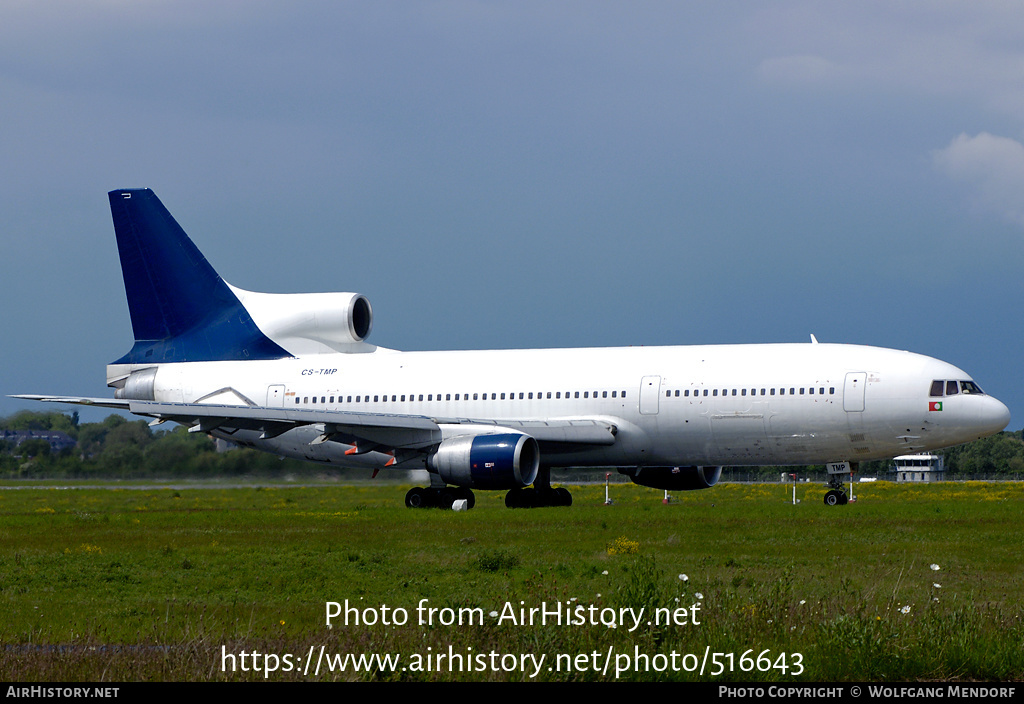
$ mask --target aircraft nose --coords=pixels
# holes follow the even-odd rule
[[[1010,423],[1010,412],[1007,406],[998,400],[992,397],[986,397],[986,402],[979,415],[979,425],[989,434],[993,434],[1001,431]]]

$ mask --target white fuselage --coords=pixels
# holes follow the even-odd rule
[[[803,464],[880,459],[959,444],[1000,431],[1010,419],[1005,405],[981,393],[929,397],[933,380],[970,381],[968,374],[948,363],[910,352],[843,344],[765,344],[745,345],[422,352],[400,352],[379,348],[369,353],[316,355],[270,361],[173,363],[160,365],[155,378],[155,401],[245,405],[429,417],[452,435],[469,419],[533,421],[568,418],[601,420],[616,426],[615,442],[607,445],[569,445],[547,449],[541,461],[548,466],[639,466]],[[386,457],[345,454],[349,447],[340,443],[310,444],[319,432],[312,425],[263,440],[258,432],[219,428],[216,434],[278,454],[342,465],[381,466]],[[132,370],[126,365],[116,365],[115,377]]]

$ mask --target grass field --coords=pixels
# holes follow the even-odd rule
[[[505,510],[500,492],[477,492],[477,508],[465,513],[404,509],[404,487],[392,484],[311,487],[0,489],[0,678],[8,681],[189,680],[656,680],[747,681],[1015,680],[1024,678],[1024,578],[1020,569],[1024,505],[1020,483],[954,483],[912,487],[882,482],[857,486],[858,501],[844,507],[825,508],[820,485],[798,487],[799,505],[790,505],[792,486],[730,484],[684,495],[664,506],[660,492],[627,485],[613,487],[614,506],[603,506],[603,486],[574,487],[572,508]],[[520,609],[543,608],[560,612],[563,624],[519,623]],[[347,601],[356,610],[326,626],[327,603]],[[399,661],[335,660],[346,655],[396,654]],[[657,607],[674,619],[668,624],[648,624]],[[640,626],[629,616],[643,608]]]

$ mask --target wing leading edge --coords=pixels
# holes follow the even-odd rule
[[[162,402],[44,395],[18,395],[12,397],[38,401],[114,408],[161,421],[173,421],[186,426],[193,432],[212,432],[216,430],[255,430],[261,433],[261,439],[273,439],[291,430],[306,426],[323,426],[316,442],[334,441],[352,445],[360,443],[378,450],[410,450],[427,451],[447,437],[514,431],[534,438],[542,446],[571,444],[586,445],[614,445],[617,428],[612,422],[596,419],[481,419],[437,417],[270,407]]]

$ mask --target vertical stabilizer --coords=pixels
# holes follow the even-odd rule
[[[125,189],[108,193],[135,340],[132,350],[114,364],[135,364],[226,360],[273,359],[291,356],[261,332],[235,294],[217,273],[150,189]]]

